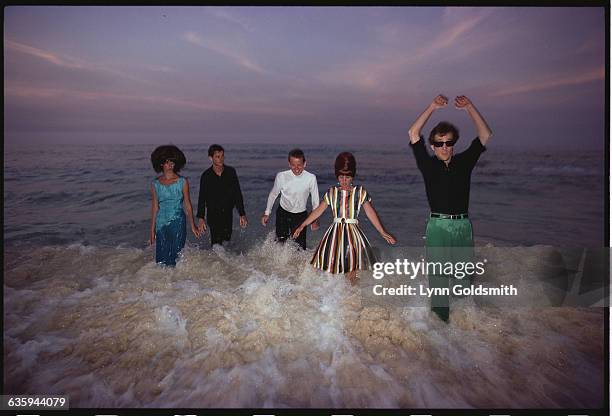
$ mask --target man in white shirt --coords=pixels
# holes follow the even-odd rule
[[[262,226],[267,225],[272,208],[277,197],[280,193],[281,197],[279,206],[276,213],[276,233],[278,241],[284,242],[292,233],[308,216],[306,208],[308,198],[310,194],[313,211],[319,204],[319,197],[316,176],[305,170],[306,162],[303,151],[299,149],[294,149],[289,152],[288,159],[290,169],[277,173],[272,190],[270,191],[265,212],[261,219]],[[295,241],[304,249],[306,248],[306,227]],[[316,231],[319,227],[318,219],[311,226],[312,231]]]

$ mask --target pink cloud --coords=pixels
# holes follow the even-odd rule
[[[206,39],[194,32],[188,32],[183,35],[183,39],[192,44],[211,50],[233,61],[240,66],[248,70],[261,74],[268,73],[262,67],[244,53],[238,51],[236,46],[229,45],[225,42],[217,40],[215,41]]]
[[[397,54],[398,41],[403,41],[409,32],[409,28],[395,25],[384,25],[375,30],[383,44],[370,51],[366,51],[358,60],[344,64],[322,73],[317,78],[323,83],[349,86],[373,93],[394,93],[385,89],[386,82],[404,76],[409,73],[414,73],[418,76],[418,70],[433,59],[440,61],[450,59],[464,58],[492,47],[501,39],[496,36],[482,36],[477,33],[478,26],[494,12],[489,9],[471,9],[470,13],[445,13],[443,17],[445,29],[439,30],[432,28],[437,33],[430,41],[416,47],[406,49],[403,54]],[[442,56],[442,51],[449,51]]]
[[[62,55],[41,49],[18,42],[6,39],[4,43],[6,49],[38,58],[59,67],[73,69],[91,71],[124,78],[146,84],[153,84],[145,80],[140,76],[134,76],[119,70],[95,63],[90,62],[77,58],[66,55]]]
[[[493,96],[504,96],[543,90],[564,86],[577,85],[597,81],[601,81],[605,79],[605,71],[603,67],[568,76],[566,75],[558,75],[555,77],[550,77],[545,80],[523,83],[504,88],[494,93]]]
[[[85,68],[87,65],[74,58],[66,57],[60,57],[59,55],[21,43],[9,40],[4,41],[5,48],[42,59],[55,65],[70,68]]]
[[[306,111],[292,109],[285,106],[256,105],[225,103],[220,104],[218,98],[213,103],[204,101],[162,96],[153,96],[122,94],[99,91],[90,91],[48,88],[37,88],[25,86],[6,86],[5,91],[5,99],[9,100],[11,96],[28,99],[43,100],[47,99],[54,101],[64,99],[79,101],[134,102],[157,106],[162,105],[172,106],[176,109],[184,109],[202,111],[212,111],[242,113],[284,115],[308,115]]]

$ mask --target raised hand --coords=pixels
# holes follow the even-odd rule
[[[445,107],[448,103],[448,98],[444,96],[441,94],[437,95],[432,102],[433,109],[437,109]]]
[[[440,94],[434,98],[434,99],[427,107],[417,118],[413,123],[409,129],[408,132],[409,137],[412,144],[417,143],[420,139],[421,132],[423,127],[433,112],[438,109],[445,107],[448,103],[448,98]]]
[[[454,104],[455,102],[455,107],[458,109],[463,109],[467,110],[468,107],[472,105],[472,104],[469,98],[463,95],[462,95],[455,97]]]

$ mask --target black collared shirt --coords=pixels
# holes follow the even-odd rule
[[[197,217],[204,218],[206,213],[208,219],[225,218],[231,218],[233,208],[236,207],[241,217],[245,214],[243,199],[237,175],[235,169],[230,166],[224,165],[224,169],[220,176],[215,173],[212,167],[204,171],[201,176],[198,203]]]
[[[457,214],[468,213],[471,173],[482,152],[486,150],[477,136],[472,142],[469,148],[463,152],[452,156],[451,160],[448,166],[434,155],[430,156],[425,147],[425,140],[422,136],[419,141],[411,145],[416,159],[417,165],[423,176],[428,200],[431,212],[447,214]]]

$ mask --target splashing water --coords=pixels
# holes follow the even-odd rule
[[[77,245],[44,247],[25,252],[6,252],[5,275],[4,380],[6,393],[68,394],[74,407],[163,407],[186,408],[227,407],[409,408],[422,407],[595,407],[601,405],[603,380],[603,311],[595,308],[487,309],[468,305],[452,311],[450,324],[444,324],[422,307],[388,308],[364,304],[359,288],[349,286],[344,278],[316,271],[309,263],[311,251],[301,251],[291,244],[275,244],[270,235],[262,244],[240,254],[219,246],[207,251],[188,245],[175,269],[155,265],[151,251],[125,247],[109,248]]]

